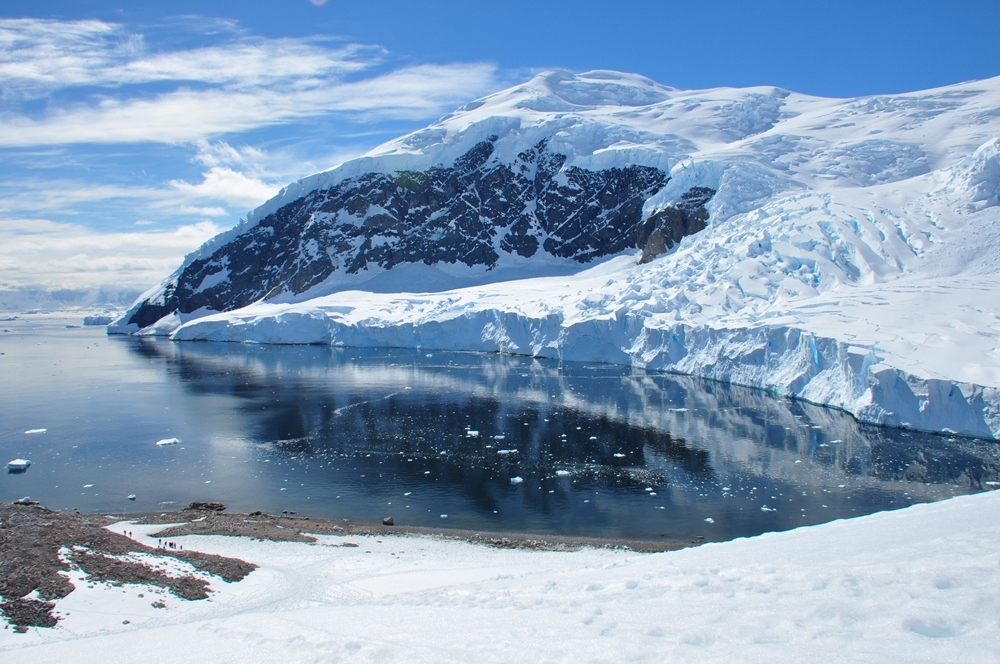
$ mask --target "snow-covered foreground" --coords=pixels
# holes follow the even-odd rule
[[[57,628],[20,635],[0,630],[0,653],[6,662],[89,661],[506,661],[849,661],[886,662],[997,661],[1000,657],[1000,521],[1000,492],[992,492],[807,528],[661,554],[600,550],[565,552],[501,550],[437,538],[409,537],[321,537],[317,544],[263,542],[223,537],[179,537],[185,548],[239,557],[262,566],[243,581],[229,586],[215,579],[211,601],[185,602],[168,597],[166,609],[150,608],[150,589],[128,588],[79,587],[56,607],[67,615]],[[160,526],[129,526],[138,538]],[[337,546],[345,541],[357,542],[358,548]]]

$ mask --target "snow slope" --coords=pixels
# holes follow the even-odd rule
[[[246,559],[261,566],[247,578],[232,586],[214,579],[212,600],[191,602],[166,597],[166,610],[150,607],[151,589],[77,585],[77,590],[56,603],[64,618],[55,629],[32,629],[26,636],[0,630],[0,653],[5,662],[178,660],[233,662],[256,661],[613,661],[772,662],[839,661],[886,662],[997,661],[1000,657],[1000,606],[998,565],[1000,492],[994,491],[865,517],[662,554],[590,549],[574,552],[503,550],[429,537],[320,537],[317,544],[261,542],[243,538],[191,536],[177,539],[186,548]],[[155,526],[128,525],[139,539],[150,545]],[[339,546],[345,539],[361,545],[356,548]]]
[[[866,422],[1000,438],[1000,78],[905,94],[851,99],[814,98],[774,88],[679,91],[634,75],[599,71],[577,75],[553,71],[464,107],[427,128],[381,146],[367,156],[289,186],[230,233],[199,252],[200,256],[306,193],[363,173],[422,169],[451,162],[477,142],[496,135],[493,159],[505,162],[544,138],[550,150],[566,156],[566,167],[599,169],[643,164],[670,173],[670,182],[644,203],[645,216],[675,204],[694,186],[713,189],[708,227],[649,264],[636,265],[636,256],[616,257],[573,274],[482,285],[482,274],[469,275],[466,288],[428,294],[360,293],[322,284],[291,302],[263,301],[235,311],[169,317],[140,332],[192,339],[286,343],[334,343],[500,351],[629,364],[720,379],[843,408]]]

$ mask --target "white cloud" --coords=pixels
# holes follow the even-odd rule
[[[76,288],[112,284],[145,289],[177,268],[183,256],[223,227],[205,219],[232,219],[276,194],[281,185],[368,152],[389,127],[432,119],[458,105],[500,87],[496,66],[480,63],[408,66],[394,69],[390,55],[381,47],[320,38],[270,39],[251,36],[236,23],[206,19],[184,22],[176,33],[199,46],[182,48],[156,40],[156,30],[142,31],[111,22],[0,18],[0,288]],[[112,224],[129,231],[101,232],[92,228]],[[242,144],[251,137],[268,149]],[[352,136],[338,130],[350,126]]]
[[[128,31],[124,26],[92,20],[68,22],[42,19],[0,19],[0,78],[5,88],[30,97],[57,89],[78,86],[105,86],[110,88],[160,82],[200,83],[249,87],[307,79],[319,80],[365,70],[382,62],[385,52],[381,47],[353,44],[331,47],[328,39],[311,38],[289,39],[267,39],[228,35],[225,43],[175,51],[148,52],[143,34]]]
[[[0,147],[18,147],[80,143],[189,142],[329,114],[398,119],[424,118],[497,88],[496,67],[486,64],[424,65],[377,73],[388,55],[380,47],[354,44],[332,46],[329,41],[312,38],[269,39],[224,35],[221,43],[184,50],[149,53],[141,35],[127,32],[121,25],[91,21],[66,22],[30,19],[0,19],[0,85],[3,89],[0,119]],[[45,111],[38,112],[16,100],[49,95]],[[73,90],[82,86],[98,89],[85,96]]]
[[[4,288],[42,287],[50,289],[65,288],[79,289],[111,284],[122,287],[144,289],[156,283],[179,266],[184,256],[224,229],[210,220],[166,230],[119,232],[99,232],[77,224],[57,223],[46,220],[0,220],[0,273]]]
[[[266,153],[262,150],[247,146],[235,147],[225,142],[212,142],[201,140],[197,142],[198,152],[194,160],[210,168],[220,166],[239,167],[245,170],[258,171],[267,157]]]
[[[214,200],[221,200],[232,206],[250,209],[259,205],[278,193],[280,186],[268,184],[227,167],[215,166],[203,175],[203,181],[195,185],[181,180],[171,180],[170,185],[180,192],[191,196]]]
[[[226,209],[219,207],[200,207],[187,205],[183,205],[178,208],[182,214],[209,217],[221,217],[229,214]],[[136,225],[142,225],[137,220]]]
[[[495,66],[482,64],[458,64],[454,65],[425,65],[400,70],[361,81],[337,84],[301,80],[291,88],[260,87],[253,90],[220,88],[204,90],[182,89],[147,98],[117,98],[108,96],[95,103],[79,103],[55,110],[39,119],[9,112],[0,117],[0,147],[21,147],[75,143],[129,143],[148,142],[181,143],[329,114],[362,116],[369,121],[380,119],[415,119],[429,117],[461,102],[482,94],[494,87]]]
[[[46,89],[93,79],[93,72],[105,70],[111,63],[114,52],[122,45],[125,53],[136,48],[136,42],[123,39],[118,26],[94,20],[65,22],[33,19],[2,19],[0,23],[0,80],[6,90],[14,89],[23,92]]]

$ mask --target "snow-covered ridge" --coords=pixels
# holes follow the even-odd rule
[[[379,146],[363,157],[288,185],[279,194],[248,214],[244,225],[250,225],[310,192],[332,186],[348,178],[371,172],[388,173],[452,164],[471,145],[498,134],[498,158],[509,163],[526,146],[548,138],[553,151],[568,155],[567,165],[601,169],[630,163],[669,170],[683,160],[759,162],[788,174],[816,176],[832,184],[848,174],[848,187],[864,180],[897,178],[943,168],[970,154],[995,132],[1000,83],[995,79],[912,93],[845,99],[818,98],[769,87],[678,91],[638,75],[609,71],[593,71],[581,74],[555,71],[542,73],[526,83],[470,103],[425,128]],[[949,135],[947,143],[932,145],[929,153],[916,146],[933,136]]]
[[[363,282],[332,278],[295,297],[274,297],[232,312],[168,313],[144,331],[181,339],[406,346],[512,352],[630,364],[715,378],[841,407],[864,421],[1000,438],[1000,78],[911,93],[851,99],[821,99],[774,88],[680,91],[638,76],[608,72],[551,72],[463,107],[426,128],[383,145],[362,158],[294,184],[186,262],[204,260],[280,210],[354,178],[449,168],[484,141],[491,145],[483,183],[493,168],[525,168],[524,152],[539,144],[562,159],[555,181],[576,167],[589,174],[630,167],[664,174],[665,183],[644,199],[641,216],[648,221],[676,208],[695,187],[713,191],[705,206],[708,221],[651,263],[637,266],[638,250],[576,266],[558,263],[535,273],[542,253],[494,269],[447,263],[401,265],[387,270],[378,289]],[[449,284],[466,287],[442,292],[393,294],[391,284],[403,282],[408,290],[440,291]],[[176,275],[148,295],[151,301],[169,291]],[[220,261],[207,282],[229,268]]]

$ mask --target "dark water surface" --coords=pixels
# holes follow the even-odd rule
[[[398,524],[636,539],[729,539],[849,517],[995,488],[1000,474],[1000,449],[995,442],[952,438],[864,426],[843,413],[768,396],[758,391],[609,365],[587,365],[517,357],[404,350],[170,342],[105,336],[103,328],[65,328],[65,320],[30,317],[0,324],[0,409],[0,464],[19,456],[33,461],[27,473],[0,475],[0,501],[29,496],[52,508],[88,511],[173,511],[194,500],[222,501],[236,511],[297,512],[302,515],[375,521],[391,515]],[[156,440],[179,437],[179,445],[156,447]]]

